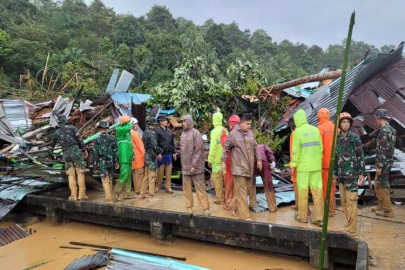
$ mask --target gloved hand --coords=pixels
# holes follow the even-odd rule
[[[273,161],[270,166],[270,167],[272,170],[276,167],[276,163]]]

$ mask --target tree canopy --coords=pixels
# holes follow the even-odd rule
[[[218,23],[209,18],[203,25],[197,25],[192,21],[182,17],[175,18],[166,6],[154,6],[143,16],[138,17],[128,14],[118,14],[100,0],[95,0],[88,5],[82,0],[2,0],[0,4],[0,85],[19,87],[21,74],[36,79],[40,78],[49,52],[50,55],[45,86],[34,86],[36,91],[44,91],[55,82],[56,86],[60,85],[77,71],[79,83],[85,87],[84,93],[94,98],[103,93],[114,68],[126,69],[135,75],[130,91],[155,94],[155,101],[166,108],[173,107],[179,110],[190,110],[197,116],[232,101],[232,95],[256,94],[262,87],[318,72],[326,65],[338,67],[342,64],[345,40],[340,44],[331,44],[326,50],[316,45],[310,46],[285,40],[278,43],[272,39],[271,34],[262,29],[258,29],[252,32],[248,29],[241,29],[236,21],[226,24]],[[371,56],[392,50],[395,46],[386,44],[380,49],[361,41],[352,41],[350,59],[353,64],[361,61],[368,50]],[[201,102],[208,98],[213,102]]]

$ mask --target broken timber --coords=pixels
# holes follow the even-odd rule
[[[261,100],[266,100],[268,96],[272,93],[288,88],[302,84],[310,82],[323,81],[323,80],[339,78],[343,72],[340,70],[336,71],[335,71],[322,74],[316,74],[303,77],[279,84],[274,85],[261,90],[258,96]]]

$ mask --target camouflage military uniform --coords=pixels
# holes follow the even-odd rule
[[[397,131],[387,123],[384,127],[382,127],[378,133],[376,143],[376,167],[382,169],[381,175],[378,179],[378,185],[381,187],[385,187],[390,188],[388,177],[392,167],[394,160],[394,154]]]
[[[117,145],[115,137],[104,133],[94,141],[94,152],[95,158],[94,160],[96,165],[100,170],[101,174],[100,174],[103,186],[105,193],[105,201],[109,203],[113,203],[112,192],[112,185],[114,166],[118,162]]]
[[[149,187],[149,196],[152,197],[154,196],[155,186],[157,175],[157,156],[164,151],[158,146],[156,136],[156,131],[152,129],[146,129],[143,135],[142,140],[144,144],[145,150],[144,162],[145,164],[145,173],[142,184],[140,193],[141,197],[145,197],[145,194]]]
[[[397,134],[396,130],[387,123],[379,131],[376,140],[376,167],[381,170],[381,174],[376,176],[374,187],[375,194],[378,200],[378,206],[371,209],[379,216],[388,217],[392,218],[394,216],[391,204],[390,188],[389,179],[389,174],[391,170],[393,164],[395,147],[396,135]]]
[[[94,143],[94,159],[96,166],[100,169],[101,177],[106,176],[113,173],[115,164],[118,162],[117,145],[115,137],[104,133],[97,138]]]
[[[358,191],[358,180],[360,175],[365,176],[365,164],[361,141],[358,135],[349,130],[344,137],[341,133],[338,135],[335,154],[334,175],[338,177],[340,197],[342,205],[346,218],[347,223],[344,230],[351,236],[355,237],[357,229],[357,213]]]
[[[361,142],[360,137],[356,134],[349,130],[345,136],[339,134],[337,140],[335,155],[334,175],[338,176],[338,180],[340,184],[344,184],[346,189],[352,192],[357,192],[358,188],[358,182],[359,175],[365,176],[365,167],[364,156]]]
[[[62,149],[63,157],[65,164],[66,173],[68,177],[69,187],[71,191],[71,195],[68,200],[78,200],[88,199],[85,193],[86,190],[84,172],[85,174],[85,161],[83,155],[83,151],[86,151],[85,146],[77,130],[74,126],[62,124],[60,128],[54,133],[51,142],[51,146],[49,151],[52,152],[56,144],[59,143]],[[79,186],[79,193],[77,196],[77,186]],[[64,121],[60,121],[63,123]]]
[[[85,146],[75,127],[71,125],[62,125],[59,129],[54,132],[51,143],[51,149],[54,149],[55,145],[59,143],[62,149],[63,154],[63,158],[65,162],[65,169],[68,170],[71,166],[78,167],[85,170],[85,163],[82,152],[85,151]]]

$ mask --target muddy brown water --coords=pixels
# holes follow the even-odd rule
[[[39,223],[26,227],[32,230],[33,234],[26,238],[14,242],[0,248],[0,268],[4,270],[32,268],[30,269],[63,269],[76,258],[97,253],[91,248],[69,245],[70,241],[82,242],[113,247],[187,258],[187,263],[212,269],[244,269],[312,269],[308,260],[300,258],[234,247],[182,238],[176,238],[171,244],[159,243],[146,232],[141,232],[79,222],[72,222],[62,225],[54,225],[51,221],[44,220]],[[59,246],[66,246],[77,247],[82,249],[64,249]],[[11,225],[0,223],[0,226]]]

